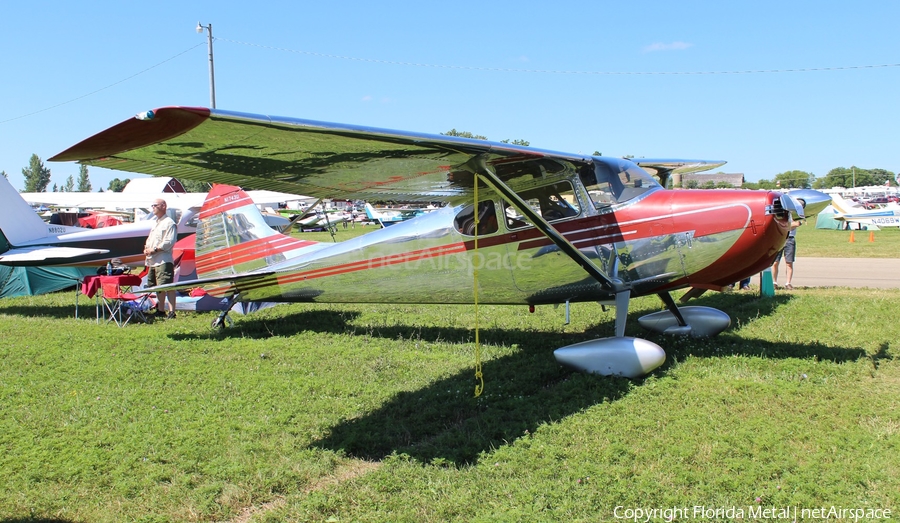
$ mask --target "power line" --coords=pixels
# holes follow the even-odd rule
[[[200,46],[205,44],[205,42],[201,42],[171,57],[145,69],[106,86],[52,106],[5,120],[0,120],[0,124],[2,124],[21,119],[54,109],[93,95],[127,81],[158,67]]]
[[[725,75],[766,74],[835,71],[900,67],[900,63],[890,64],[805,68],[719,71],[646,71],[642,72],[622,71],[585,71],[528,69],[466,66],[420,63],[354,57],[285,48],[238,41],[218,37],[215,39],[236,44],[316,57],[390,65],[427,68],[497,72],[507,72],[541,74],[598,75]]]

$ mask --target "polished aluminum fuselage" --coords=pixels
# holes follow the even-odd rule
[[[268,274],[252,282],[238,282],[232,290],[240,292],[242,300],[334,302],[423,303],[471,303],[476,280],[480,303],[509,304],[533,304],[604,300],[611,297],[605,289],[534,227],[509,231],[503,223],[495,233],[476,238],[462,234],[454,225],[454,218],[463,206],[444,208],[388,228],[381,229],[342,243],[286,246],[279,262],[269,256],[263,266]],[[599,210],[583,201],[581,215],[553,223],[554,227],[606,274],[625,283],[636,296],[690,286],[720,288],[769,265],[787,237],[788,223],[771,210],[778,193],[751,191],[674,191],[658,189],[620,206]]]

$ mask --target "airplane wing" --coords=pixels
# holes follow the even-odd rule
[[[657,175],[660,180],[661,185],[666,186],[668,178],[673,174],[684,174],[704,171],[718,167],[727,163],[723,161],[689,160],[673,159],[663,159],[631,158],[631,161],[635,163],[653,175]]]
[[[374,200],[441,201],[463,202],[471,193],[473,176],[465,164],[476,157],[482,157],[510,187],[523,168],[522,162],[532,162],[530,171],[534,172],[536,163],[540,172],[568,174],[591,161],[589,156],[541,150],[529,147],[449,136],[425,134],[280,117],[187,107],[167,107],[141,114],[99,133],[52,157],[50,161],[74,161],[103,168],[161,176],[169,176],[319,197]]]
[[[29,265],[54,264],[68,262],[77,262],[79,258],[84,258],[95,255],[108,253],[110,251],[103,249],[75,248],[71,247],[56,247],[37,246],[12,249],[0,254],[0,264],[7,263],[15,265]]]

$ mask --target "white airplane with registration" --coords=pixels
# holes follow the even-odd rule
[[[835,211],[834,219],[848,223],[855,223],[863,225],[875,225],[879,227],[889,226],[894,227],[900,227],[900,206],[895,203],[889,203],[880,208],[868,209],[855,205],[857,204],[844,199],[840,194],[834,193],[831,196],[832,200],[831,204]]]

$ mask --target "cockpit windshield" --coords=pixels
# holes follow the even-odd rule
[[[599,209],[626,202],[650,191],[661,187],[651,175],[630,161],[603,157],[594,157],[593,166],[585,166],[580,173],[581,180],[588,192],[596,208]]]

